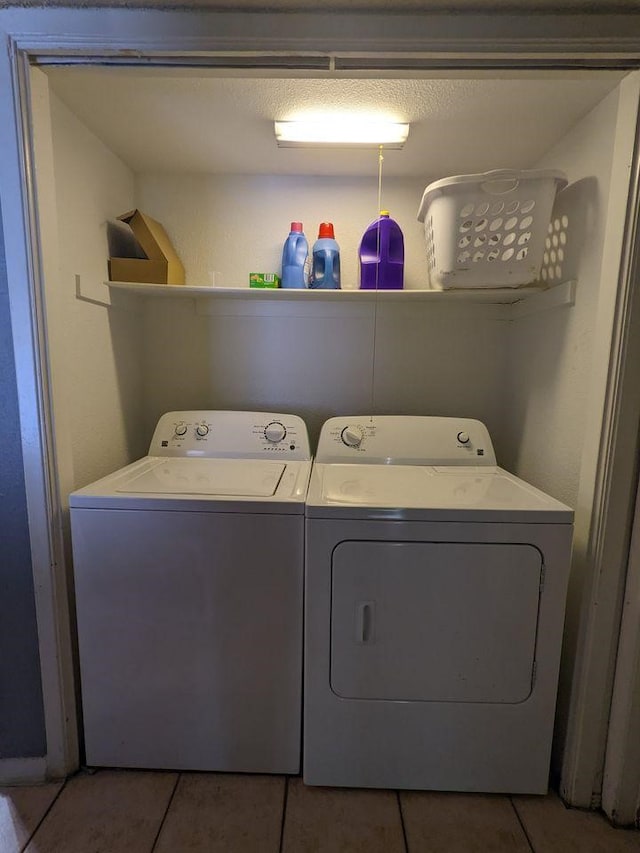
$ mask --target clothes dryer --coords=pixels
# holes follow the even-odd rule
[[[472,419],[376,416],[333,418],[324,424],[311,477],[306,512],[305,658],[303,774],[306,784],[318,785],[498,792],[543,793],[547,786],[572,532],[573,510],[498,467],[486,426]]]
[[[311,466],[307,431],[300,417],[268,413],[208,411],[185,411],[165,413],[157,425],[148,456],[70,495],[79,653],[86,760],[89,765],[296,774],[300,761],[304,504]]]

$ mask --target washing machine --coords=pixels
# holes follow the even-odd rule
[[[85,751],[88,765],[268,773],[297,773],[300,767],[304,505],[311,467],[309,442],[304,422],[297,416],[269,413],[210,411],[181,411],[164,414],[156,426],[148,456],[70,495],[70,504]]]
[[[370,416],[331,418],[322,428],[307,498],[305,560],[305,650],[303,772],[305,784],[314,785],[544,794],[547,788],[573,524],[573,510],[498,467],[489,433],[481,422],[462,418]]]

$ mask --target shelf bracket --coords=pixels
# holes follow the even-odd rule
[[[140,300],[131,298],[134,294],[123,291],[112,292],[111,290],[100,285],[95,286],[90,276],[83,276],[75,274],[75,297],[79,300],[91,304],[114,309],[139,312],[140,308]]]
[[[105,294],[102,288],[95,288],[87,287],[86,280],[77,273],[75,276],[75,295],[77,299],[93,304],[100,305],[106,307],[111,307],[112,303],[110,290]]]
[[[514,302],[510,307],[510,319],[515,320],[544,311],[565,306],[575,305],[576,280],[569,280],[546,290],[529,296],[525,299]]]

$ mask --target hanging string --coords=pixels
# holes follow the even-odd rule
[[[375,279],[374,314],[373,319],[373,336],[371,368],[370,397],[370,420],[373,421],[373,415],[375,408],[375,373],[377,329],[378,289],[380,264],[376,262]],[[378,178],[377,201],[377,212],[378,226],[376,232],[376,257],[380,258],[380,212],[382,208],[382,181],[383,163],[384,159],[383,154],[383,146],[380,144],[378,154]]]
[[[384,157],[383,156],[383,147],[382,145],[379,146],[378,165],[378,196],[377,200],[378,208],[378,214],[382,208],[382,174]]]
[[[377,214],[378,222],[376,242],[376,254],[379,259],[380,255],[380,234],[381,230],[380,225],[380,212],[382,208],[382,179],[383,163],[384,159],[383,154],[383,146],[380,144],[378,155],[378,179],[377,202]],[[376,263],[376,275],[375,277],[376,285],[375,289],[378,290],[380,265]],[[377,298],[376,296],[375,303],[377,307]]]

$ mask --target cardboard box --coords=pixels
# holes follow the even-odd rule
[[[109,278],[113,281],[141,282],[161,284],[184,285],[185,281],[184,269],[162,225],[137,209],[117,217],[123,222],[129,225],[147,258],[131,257],[109,257]]]
[[[281,280],[275,273],[250,273],[249,278],[249,284],[250,288],[276,288],[280,287]]]

